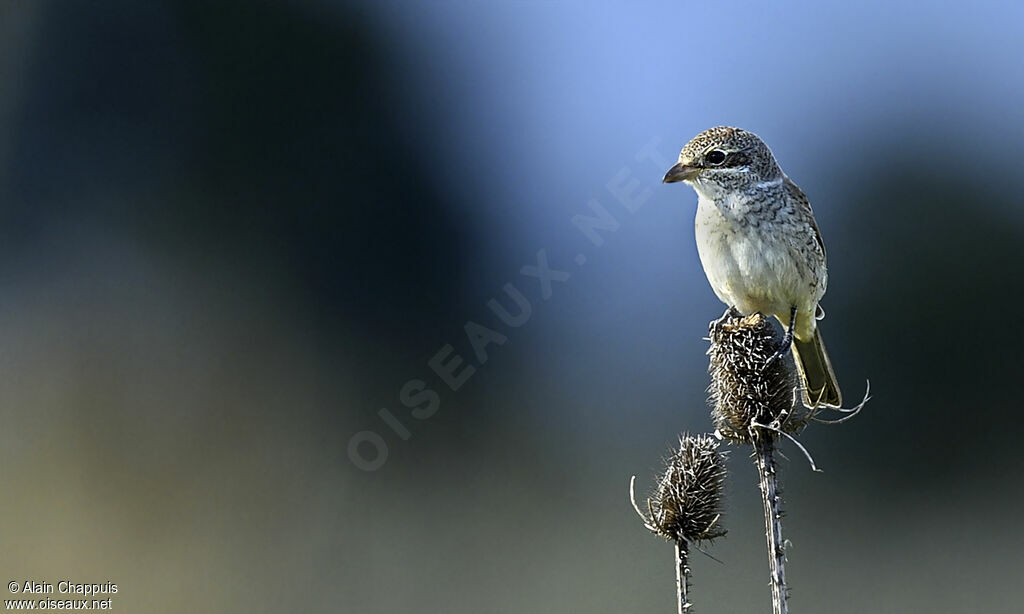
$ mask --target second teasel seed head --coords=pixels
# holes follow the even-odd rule
[[[720,521],[724,495],[724,485],[727,474],[724,455],[719,449],[719,441],[711,435],[693,435],[685,434],[680,437],[679,448],[672,451],[666,461],[665,471],[659,479],[654,492],[648,502],[650,515],[647,525],[652,531],[670,540],[692,542],[708,541],[726,534]]]

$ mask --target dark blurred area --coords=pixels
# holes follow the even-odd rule
[[[1024,72],[1011,70],[1022,21],[1020,8],[982,6],[969,29],[944,12],[889,5],[883,24],[858,9],[756,8],[604,7],[583,11],[581,3],[340,3],[310,2],[5,3],[0,8],[0,398],[3,409],[3,573],[10,580],[117,582],[114,606],[125,611],[500,612],[667,611],[674,606],[671,548],[644,532],[626,499],[631,474],[645,484],[679,431],[707,431],[705,327],[724,310],[707,287],[693,244],[693,191],[657,183],[683,143],[705,127],[728,122],[760,133],[812,201],[829,253],[830,279],[823,330],[847,399],[858,399],[869,379],[873,398],[858,418],[840,426],[812,426],[801,438],[825,473],[812,473],[795,448],[783,465],[794,611],[1018,612],[1014,583],[1024,565],[1022,461],[1013,440],[1024,332],[1013,311],[1021,299],[1024,179],[1019,173]],[[744,449],[732,450],[727,537],[693,565],[699,611],[764,611],[769,601],[755,477]],[[589,202],[605,208],[618,222],[595,246],[571,220],[594,213]],[[510,327],[487,302],[515,311],[509,283],[531,307],[525,323]],[[431,363],[441,356],[452,369],[476,369],[456,391]],[[435,405],[408,402],[407,383],[438,393]],[[724,48],[714,30],[728,19],[734,35]],[[537,279],[540,259],[564,277]]]

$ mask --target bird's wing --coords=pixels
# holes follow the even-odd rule
[[[817,226],[809,200],[799,187],[787,176],[784,180],[785,186],[796,205],[806,216],[807,220],[813,231],[816,242],[820,249],[823,261],[825,256],[825,247],[819,230]]]

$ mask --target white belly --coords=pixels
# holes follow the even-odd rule
[[[731,212],[724,213],[710,200],[701,195],[698,202],[695,229],[698,252],[709,283],[720,300],[745,314],[756,312],[776,316],[787,324],[791,307],[796,307],[800,312],[813,314],[819,296],[812,296],[811,283],[806,277],[806,266],[801,267],[794,257],[794,253],[779,228],[768,229],[764,224],[757,226],[744,222]]]

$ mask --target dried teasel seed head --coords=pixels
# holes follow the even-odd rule
[[[775,356],[783,340],[780,334],[768,319],[757,313],[744,317],[731,311],[710,326],[711,346],[709,350],[711,382],[709,390],[713,421],[722,436],[734,442],[751,443],[751,437],[773,437],[769,429],[751,429],[751,424],[768,425],[790,434],[797,434],[807,423],[813,413],[799,403],[795,394],[798,385],[790,352],[783,356]]]
[[[647,527],[657,534],[673,541],[702,542],[726,535],[720,519],[722,511],[724,484],[727,474],[724,452],[719,451],[719,442],[714,436],[682,434],[679,447],[666,458],[666,468],[659,480],[649,501],[650,516]]]

